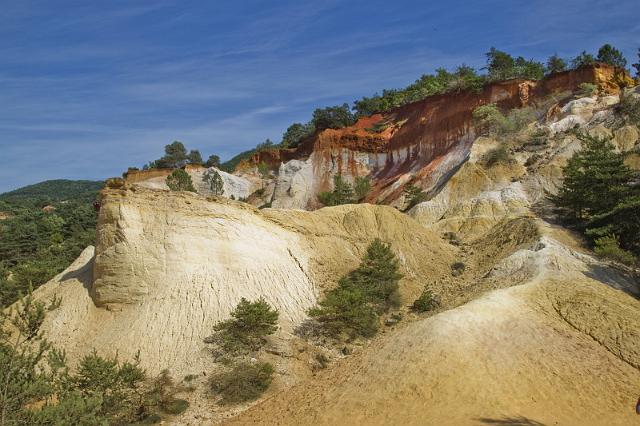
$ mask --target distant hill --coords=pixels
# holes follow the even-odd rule
[[[96,193],[103,187],[103,181],[73,180],[57,179],[59,180],[49,180],[17,189],[6,193],[0,194],[0,200],[9,202],[22,200],[37,199],[52,201],[63,201],[73,199],[77,200],[82,199],[94,198]]]
[[[0,308],[15,301],[20,294],[25,294],[30,286],[36,288],[66,268],[80,253],[86,247],[94,243],[97,213],[92,204],[104,182],[99,181],[74,180],[49,180],[8,192],[0,195]],[[47,205],[51,207],[43,209]]]

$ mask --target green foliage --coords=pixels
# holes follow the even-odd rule
[[[242,298],[236,308],[231,313],[231,318],[219,323],[214,327],[215,333],[208,341],[216,343],[227,353],[232,354],[243,354],[260,349],[266,342],[266,337],[274,333],[277,329],[277,323],[279,314],[277,310],[273,308],[262,298],[252,302]]]
[[[338,105],[321,109],[316,109],[313,113],[312,124],[315,129],[322,130],[330,128],[333,129],[337,129],[349,126],[355,123],[356,117],[352,114],[348,104],[344,103],[343,105]]]
[[[80,253],[86,247],[94,243],[97,214],[92,204],[102,183],[86,181],[49,181],[0,195],[0,211],[8,213],[10,217],[0,221],[0,306],[14,302],[21,294],[25,295],[30,285],[38,287],[66,268]],[[41,210],[44,205],[51,205],[56,209],[48,213]]]
[[[632,185],[634,174],[624,163],[624,155],[616,152],[609,140],[578,133],[577,137],[582,141],[583,149],[572,156],[564,169],[564,182],[558,196],[552,198],[556,205],[564,209],[567,216],[571,216],[585,232],[587,236],[594,240],[598,251],[603,255],[623,261],[629,260],[625,253],[630,252],[637,256],[640,252],[640,242],[638,238],[640,234],[640,187]]]
[[[576,218],[581,219],[608,212],[629,195],[631,190],[629,184],[633,177],[633,173],[624,163],[624,158],[622,154],[615,152],[614,148],[609,139],[604,139],[580,133],[575,133],[582,144],[583,149],[572,156],[568,161],[564,169],[564,182],[558,196],[554,199],[557,205],[569,210]]]
[[[475,108],[472,113],[472,118],[475,128],[479,135],[488,136],[495,136],[499,134],[504,126],[506,119],[495,103],[494,104],[481,105]]]
[[[584,82],[586,83],[580,83],[578,87],[578,96],[592,96],[596,94],[598,90],[598,89],[597,85]]]
[[[211,169],[204,172],[204,181],[208,184],[211,191],[214,195],[219,196],[224,194],[224,190],[223,188],[224,184],[223,180],[218,171]]]
[[[159,159],[149,164],[149,168],[177,168],[183,166],[187,161],[187,151],[183,143],[179,141],[175,141],[170,144],[165,146],[165,155]]]
[[[153,407],[165,414],[177,415],[182,413],[187,409],[189,405],[188,401],[175,397],[178,393],[188,391],[186,387],[177,385],[171,376],[168,370],[163,370],[153,381],[145,396],[147,412]]]
[[[210,155],[205,165],[208,168],[214,167],[216,168],[220,168],[220,157],[217,155],[213,154],[211,155]]]
[[[94,200],[98,191],[104,186],[104,181],[72,180],[50,180],[23,187],[16,190],[0,194],[0,202],[4,202],[13,205],[22,206],[32,206],[37,203],[41,207],[48,204],[63,201],[86,201],[90,202]]]
[[[455,91],[467,90],[476,91],[481,90],[486,80],[485,76],[478,75],[473,68],[463,64],[452,73],[442,68],[437,69],[435,74],[426,74],[422,76],[412,84],[403,89],[395,90],[383,90],[382,95],[376,94],[371,97],[364,97],[354,102],[354,108],[357,117],[369,116],[375,113],[385,112],[409,103],[418,101],[430,96]]]
[[[76,374],[67,378],[63,394],[78,393],[85,399],[101,400],[101,405],[98,413],[103,416],[123,422],[129,422],[136,419],[136,415],[141,405],[142,386],[145,379],[145,373],[139,366],[139,361],[119,363],[116,358],[103,358],[95,352],[82,358]]]
[[[605,44],[599,49],[597,57],[597,61],[601,62],[617,67],[622,68],[626,68],[627,62],[622,53],[622,52],[617,49],[609,44]]]
[[[297,146],[303,140],[310,136],[314,133],[315,129],[313,122],[309,122],[305,124],[299,123],[294,123],[287,128],[282,137],[281,147],[285,148],[293,148]]]
[[[518,132],[529,124],[537,119],[535,111],[530,107],[512,109],[506,117],[495,104],[487,104],[475,108],[472,113],[472,119],[476,130],[479,135],[492,137],[503,136]]]
[[[203,165],[204,163],[201,155],[199,151],[197,150],[191,150],[187,156],[187,160],[189,164],[199,165]]]
[[[637,190],[630,189],[628,195],[612,209],[604,213],[591,217],[585,226],[587,236],[594,238],[610,235],[616,235],[621,246],[635,254],[640,255],[640,222],[640,197]]]
[[[185,170],[181,169],[175,169],[166,179],[166,183],[170,190],[175,191],[185,191],[196,192],[194,187],[190,176]]]
[[[368,195],[371,190],[371,182],[369,177],[356,177],[355,180],[354,190],[357,201],[360,202]]]
[[[334,175],[333,179],[334,187],[333,191],[329,192],[322,192],[318,194],[318,200],[326,206],[335,206],[345,204],[349,204],[354,202],[354,191],[352,186],[340,175]]]
[[[77,373],[69,373],[64,353],[53,349],[41,331],[46,311],[44,305],[35,301],[29,294],[8,311],[0,311],[0,363],[3,367],[0,371],[0,425],[25,424],[36,425],[65,424],[98,425],[130,423],[139,419],[140,405],[140,386],[145,374],[135,363],[119,364],[116,360],[105,359],[93,354],[84,358],[81,362]]]
[[[180,168],[187,164],[202,165],[204,162],[200,153],[198,150],[190,150],[188,153],[184,144],[179,141],[175,141],[172,143],[165,146],[165,155],[162,157],[145,165],[142,169],[161,168]],[[218,157],[216,156],[212,156],[208,159],[210,160],[214,157]]]
[[[437,300],[434,296],[432,292],[426,287],[421,294],[413,303],[411,307],[413,311],[418,312],[425,312],[434,309],[438,304]]]
[[[487,68],[489,79],[498,81],[515,78],[533,79],[536,80],[543,78],[545,69],[543,64],[532,60],[527,60],[520,56],[515,59],[507,53],[496,49],[493,47],[486,53],[487,61]]]
[[[565,60],[559,57],[556,53],[548,58],[546,66],[548,74],[551,74],[561,72],[567,70],[567,64]]]
[[[262,162],[257,165],[257,170],[263,180],[269,178],[270,176],[270,171],[268,165],[264,162]]]
[[[327,334],[331,336],[337,337],[344,333],[353,338],[360,336],[365,337],[371,337],[378,331],[378,316],[373,306],[369,304],[363,290],[355,288],[338,286],[339,287],[327,293],[326,297],[320,302],[318,307],[313,308],[309,311],[309,315],[317,319],[322,325],[323,331]]]
[[[240,361],[235,364],[231,370],[218,373],[212,376],[209,383],[212,390],[221,396],[221,403],[224,405],[230,405],[255,400],[267,390],[272,381],[274,370],[272,365],[266,362],[262,362],[252,363],[244,361]]]
[[[636,71],[636,79],[640,79],[640,47],[638,50],[638,61],[637,63],[633,63],[632,66]]]
[[[625,250],[620,247],[617,236],[612,235],[605,235],[605,236],[595,239],[595,244],[594,251],[598,256],[625,264],[632,265],[636,263],[637,259],[632,253]]]
[[[404,189],[405,200],[407,200],[407,206],[404,210],[408,210],[416,205],[422,202],[427,201],[428,195],[419,187],[413,184],[407,184]]]
[[[485,153],[483,157],[483,163],[488,167],[492,167],[499,164],[507,165],[513,162],[513,159],[509,152],[505,146],[500,146]]]
[[[587,51],[583,51],[571,61],[572,67],[573,68],[579,68],[584,66],[591,65],[595,63],[595,59],[593,55],[586,52]]]
[[[399,306],[398,282],[403,277],[399,272],[398,260],[389,245],[376,238],[369,246],[360,266],[339,280],[338,287],[328,292],[325,298],[314,308],[309,311],[310,316],[315,317],[322,325],[324,331],[331,336],[337,337],[343,333],[352,338],[360,336],[369,337],[375,334],[378,328],[378,315],[389,310],[390,308]]]

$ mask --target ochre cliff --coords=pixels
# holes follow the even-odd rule
[[[366,201],[393,205],[402,194],[404,185],[411,182],[430,192],[436,191],[468,157],[471,145],[476,137],[472,123],[472,112],[477,106],[494,103],[504,110],[518,108],[539,102],[555,93],[575,91],[581,83],[596,83],[604,93],[616,93],[623,87],[632,83],[624,70],[601,64],[554,74],[540,81],[512,80],[488,84],[479,92],[466,91],[432,96],[385,113],[362,118],[352,126],[341,129],[328,129],[320,132],[304,141],[295,149],[263,150],[238,166],[239,170],[251,168],[263,162],[279,172],[273,200],[274,207],[293,208],[314,208],[318,206],[315,196],[318,192],[331,189],[333,175],[340,174],[351,180],[357,176],[370,176],[374,187]],[[385,122],[386,128],[378,133],[372,127]]]

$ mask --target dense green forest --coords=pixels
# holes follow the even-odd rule
[[[44,283],[67,267],[80,253],[85,247],[94,243],[97,214],[92,204],[104,183],[96,181],[50,180],[9,192],[0,195],[0,306],[12,303],[21,294],[25,294],[31,285],[34,289]]]

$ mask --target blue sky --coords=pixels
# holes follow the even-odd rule
[[[554,52],[570,58],[582,50],[594,51],[605,42],[615,44],[633,63],[640,40],[637,0],[473,1],[353,1],[155,0],[62,1],[0,0],[0,192],[48,179],[100,179],[121,174],[128,166],[139,166],[162,155],[164,145],[178,139],[206,156],[215,152],[225,159],[268,138],[278,142],[289,123],[308,120],[314,108],[355,100],[385,88],[401,87],[440,66],[453,67],[463,62],[481,68],[485,53],[492,45],[513,54],[543,60]]]

